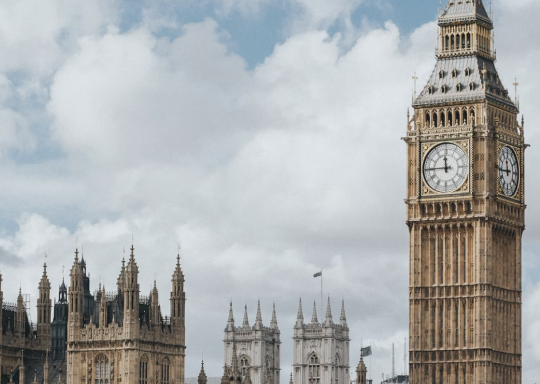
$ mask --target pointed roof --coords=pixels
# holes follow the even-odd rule
[[[300,297],[299,304],[298,313],[297,317],[297,321],[295,327],[296,328],[302,328],[303,326],[304,318],[303,316],[302,301]]]
[[[126,270],[128,272],[138,272],[138,269],[137,264],[135,260],[134,253],[134,247],[132,244],[131,249],[130,257],[129,259]]]
[[[204,369],[204,360],[203,360],[201,365],[201,369],[198,378],[198,384],[203,384],[207,382],[207,376]]]
[[[481,21],[492,25],[492,21],[487,12],[482,1],[483,0],[469,0],[465,1],[459,0],[449,0],[445,8],[442,12],[439,18],[439,24],[444,24],[468,21]]]
[[[243,322],[242,326],[245,327],[249,327],[250,325],[249,326],[248,314],[247,305],[246,303],[245,308]]]
[[[180,259],[180,254],[178,254],[177,257],[177,262],[173,276],[173,281],[184,281],[184,276],[181,268]]]
[[[39,289],[50,289],[50,283],[47,274],[47,266],[45,262],[43,268],[43,273],[42,278],[39,284]]]
[[[313,324],[318,323],[317,312],[316,306],[316,302],[314,301],[312,317],[311,322]]]
[[[326,309],[325,324],[327,326],[331,326],[332,324],[332,317],[331,310],[330,299],[328,296],[327,311]]]
[[[273,329],[277,329],[278,327],[276,312],[275,301],[273,304],[272,319],[270,324],[270,328]]]
[[[345,310],[344,299],[342,299],[342,306],[340,320],[340,325],[344,326],[348,326],[347,325]]]
[[[226,331],[234,331],[234,322],[233,311],[232,302],[231,300],[230,305],[229,315],[227,323]]]
[[[261,311],[260,304],[260,300],[258,300],[258,305],[256,318],[255,325],[255,329],[257,330],[261,330],[263,327]]]

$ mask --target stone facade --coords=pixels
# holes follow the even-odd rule
[[[50,284],[48,279],[45,264],[42,278],[38,287],[38,317],[36,325],[30,322],[25,302],[21,290],[15,304],[3,302],[2,281],[2,275],[0,275],[0,366],[2,382],[12,381],[16,383],[31,383],[34,378],[34,370],[39,369],[42,378],[47,352],[50,347],[50,319],[51,315]]]
[[[316,304],[314,304],[311,323],[305,325],[303,316],[302,303],[300,299],[297,321],[294,330],[293,341],[294,345],[293,368],[294,384],[349,384],[350,380],[349,363],[349,330],[346,319],[344,303],[342,303],[342,309],[339,324],[334,324],[329,299],[324,323],[318,323]]]
[[[272,319],[268,328],[263,325],[259,301],[254,326],[249,325],[247,305],[245,309],[242,326],[235,327],[232,307],[231,303],[228,321],[225,330],[224,346],[225,350],[224,357],[224,376],[230,382],[239,380],[242,384],[246,379],[254,384],[265,384],[269,383],[280,384],[280,333],[276,317],[275,304],[273,308]]]
[[[409,117],[405,140],[407,147],[407,222],[410,233],[410,379],[412,384],[452,383],[494,383],[521,384],[521,247],[525,213],[524,190],[524,122],[518,123],[518,107],[502,84],[495,67],[495,55],[492,38],[493,24],[481,0],[465,1],[449,1],[439,18],[439,34],[437,62],[429,82],[414,102],[414,117]]]
[[[117,292],[111,294],[106,292],[104,287],[97,292],[95,300],[95,307],[87,321],[84,311],[92,309],[85,302],[85,269],[79,260],[77,251],[70,275],[70,286],[68,292],[69,306],[67,360],[67,384],[94,383],[102,384],[117,382],[149,384],[184,384],[185,334],[185,305],[184,278],[178,257],[172,280],[172,291],[170,296],[171,319],[163,318],[159,304],[158,290],[155,285],[148,298],[139,297],[138,271],[133,246],[127,266],[123,265],[117,284]]]

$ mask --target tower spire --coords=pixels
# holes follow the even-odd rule
[[[328,296],[327,311],[326,309],[325,325],[327,326],[331,326],[332,324],[332,317],[331,310],[330,299]]]
[[[275,301],[273,304],[272,319],[270,324],[270,328],[273,329],[277,329],[278,327],[276,312]]]
[[[342,306],[340,320],[340,325],[347,327],[347,323],[345,309],[344,299],[342,299]]]
[[[245,327],[249,327],[250,325],[249,326],[248,314],[247,305],[246,303],[245,308],[243,322],[242,326]]]
[[[234,322],[233,311],[232,300],[230,303],[229,315],[227,325],[227,331],[234,331]]]
[[[302,328],[303,326],[304,321],[302,305],[302,300],[300,297],[299,304],[299,305],[297,317],[297,321],[295,327],[296,328]]]
[[[313,311],[312,316],[311,323],[314,324],[318,323],[317,312],[316,306],[316,302],[314,300]]]
[[[260,300],[258,300],[257,315],[256,314],[255,329],[257,330],[261,330],[263,327],[261,311],[260,304]]]

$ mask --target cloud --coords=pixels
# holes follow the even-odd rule
[[[9,202],[2,214],[16,221],[15,230],[0,236],[0,256],[15,262],[3,266],[4,281],[28,270],[22,289],[34,294],[45,252],[53,287],[60,283],[62,266],[70,267],[76,240],[83,246],[94,289],[100,281],[113,291],[124,250],[130,247],[134,235],[135,252],[141,271],[141,290],[148,293],[156,277],[165,312],[178,241],[181,245],[182,265],[187,278],[188,314],[188,345],[187,376],[198,374],[198,356],[204,351],[209,376],[221,376],[222,331],[226,321],[229,300],[233,299],[237,318],[244,303],[248,302],[252,320],[257,298],[262,300],[264,321],[269,322],[272,301],[276,300],[283,341],[282,366],[285,372],[292,359],[290,338],[300,296],[306,304],[320,299],[320,282],[311,276],[323,267],[325,294],[330,294],[335,317],[339,316],[340,298],[345,297],[353,341],[351,365],[356,364],[360,339],[374,344],[373,376],[388,371],[392,341],[400,342],[408,330],[408,231],[404,223],[404,147],[405,119],[412,95],[412,74],[418,72],[421,87],[432,71],[435,22],[421,26],[406,39],[392,22],[381,28],[358,31],[345,52],[340,37],[324,30],[330,19],[347,15],[359,1],[332,2],[301,3],[309,22],[289,35],[257,68],[249,69],[243,59],[227,50],[227,34],[214,19],[184,25],[178,38],[157,36],[151,26],[143,24],[123,32],[102,15],[75,39],[74,48],[48,61],[47,68],[57,67],[45,87],[46,112],[51,120],[47,138],[59,148],[54,158],[27,164],[4,162],[0,169],[9,181],[0,191],[0,200]],[[512,79],[511,72],[533,73],[538,46],[525,46],[516,65],[512,25],[518,14],[509,12],[500,20],[500,77]],[[523,88],[521,107],[537,119],[533,101],[540,99],[532,78]],[[534,337],[537,328],[534,305],[526,307],[524,337]],[[0,81],[1,104],[20,91],[19,84]],[[7,297],[15,298],[17,281],[4,285]],[[532,359],[525,358],[524,378],[533,377]],[[523,344],[528,356],[537,356],[534,344]],[[532,303],[537,289],[533,283],[525,298]],[[26,140],[5,138],[6,149]],[[537,215],[529,215],[528,227],[538,228]],[[523,265],[532,265],[533,252],[525,252]],[[537,234],[526,232],[527,245],[537,241]],[[532,123],[528,140],[539,136]],[[304,316],[309,318],[311,304],[304,305]],[[534,191],[538,182],[533,179],[527,187]],[[528,194],[533,208],[537,198]],[[530,165],[538,156],[531,151]]]

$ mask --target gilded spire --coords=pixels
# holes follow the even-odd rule
[[[311,323],[314,324],[318,323],[317,312],[316,306],[316,302],[314,300],[313,311],[312,316]]]

